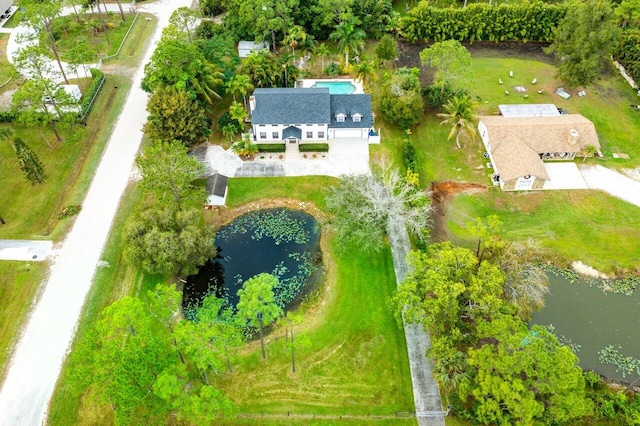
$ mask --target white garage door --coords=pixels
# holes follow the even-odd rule
[[[362,136],[362,130],[360,129],[335,129],[334,137],[337,138],[361,138]]]

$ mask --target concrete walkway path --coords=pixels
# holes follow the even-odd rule
[[[139,8],[158,15],[159,23],[148,50],[133,80],[132,88],[116,124],[88,192],[81,211],[67,237],[51,270],[41,298],[31,315],[11,361],[0,395],[0,425],[11,426],[34,426],[43,424],[46,420],[48,405],[65,356],[74,335],[76,325],[121,197],[126,187],[143,134],[141,128],[147,117],[146,107],[148,95],[140,89],[144,65],[148,61],[163,28],[167,26],[170,15],[175,8],[189,5],[192,0],[162,0],[149,4],[145,4]]]
[[[53,246],[53,241],[21,240],[0,240],[0,260],[33,261],[44,261],[51,253]]]
[[[445,426],[444,416],[446,415],[442,408],[442,403],[438,385],[433,377],[431,362],[426,356],[426,352],[430,345],[430,335],[420,324],[405,324],[404,328],[411,373],[416,414],[419,426]],[[411,247],[409,238],[404,221],[398,217],[389,217],[387,226],[397,284],[399,287],[409,272],[409,266],[407,260]]]
[[[582,166],[580,169],[582,175],[590,189],[602,190],[614,196],[640,207],[640,181],[624,175],[611,169],[598,165],[594,166]]]

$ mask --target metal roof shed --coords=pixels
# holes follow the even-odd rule
[[[541,117],[558,116],[560,114],[557,108],[554,104],[505,104],[499,105],[499,109],[502,116],[507,117]]]
[[[270,44],[267,42],[258,42],[242,40],[238,44],[238,54],[240,58],[244,58],[248,56],[252,51],[263,50],[267,50],[270,48]]]

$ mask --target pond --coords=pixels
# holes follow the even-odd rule
[[[279,277],[280,285],[274,291],[277,304],[284,309],[297,303],[319,282],[322,274],[318,224],[312,216],[303,212],[285,209],[266,209],[244,214],[219,230],[216,235],[217,255],[198,270],[198,274],[187,277],[183,292],[183,307],[188,318],[194,308],[199,307],[204,297],[214,292],[217,296],[225,299],[230,306],[235,307],[238,301],[237,291],[242,287],[243,282],[256,275],[265,272]]]
[[[557,335],[562,336],[581,346],[577,352],[582,369],[591,369],[609,378],[616,380],[632,381],[637,378],[629,374],[625,379],[613,365],[602,364],[597,353],[609,345],[620,346],[619,353],[640,359],[640,289],[628,295],[602,291],[602,282],[581,279],[574,283],[565,278],[550,275],[550,290],[551,294],[547,296],[545,308],[533,315],[532,324],[553,325]]]

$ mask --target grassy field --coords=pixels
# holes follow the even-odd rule
[[[612,272],[617,269],[632,270],[639,274],[640,248],[637,243],[640,238],[640,215],[637,207],[631,206],[627,203],[599,192],[575,191],[554,191],[523,193],[505,193],[492,188],[487,194],[460,195],[449,203],[447,209],[448,225],[453,241],[465,245],[473,245],[472,241],[465,235],[464,224],[476,217],[485,217],[495,213],[503,223],[501,235],[510,240],[521,240],[532,238],[559,255],[564,259],[582,261],[606,272]]]
[[[0,298],[2,309],[0,309],[0,378],[4,375],[7,361],[9,357],[13,342],[24,321],[28,310],[48,267],[48,263],[38,262],[24,262],[0,261]]]
[[[0,36],[0,87],[0,95],[8,90],[12,90],[16,88],[15,79],[10,81],[10,79],[13,75],[12,74],[12,70],[6,54],[6,48],[9,37],[9,34],[1,33]],[[0,105],[0,110],[9,110],[9,105]]]

